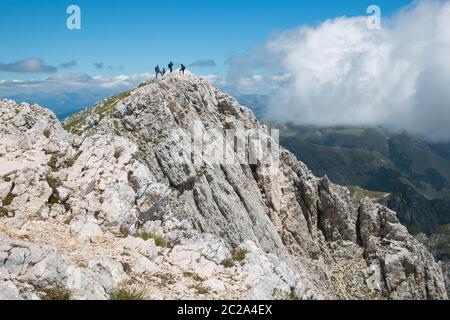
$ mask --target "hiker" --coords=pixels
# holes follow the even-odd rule
[[[163,68],[162,73],[161,73],[164,78],[165,73],[166,75],[166,70],[167,69]]]
[[[158,65],[155,67],[156,79],[158,79],[158,75],[163,73],[161,71],[159,65]]]
[[[184,75],[185,73],[186,68],[183,63],[182,65],[181,63],[181,66],[180,73]]]
[[[170,73],[174,72],[173,71],[173,66],[174,66],[173,62],[170,62],[168,66]]]

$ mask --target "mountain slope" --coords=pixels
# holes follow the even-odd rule
[[[317,178],[287,150],[280,150],[279,171],[269,172],[269,163],[276,163],[275,154],[269,154],[267,162],[248,163],[248,156],[264,149],[268,140],[272,151],[276,146],[265,127],[259,123],[250,111],[203,80],[189,76],[169,75],[161,81],[152,81],[134,90],[103,101],[65,121],[64,128],[80,136],[66,132],[50,112],[39,107],[7,101],[1,102],[1,132],[5,137],[0,144],[2,217],[0,221],[2,264],[6,277],[1,284],[9,295],[33,298],[61,284],[78,298],[107,297],[119,286],[145,284],[150,298],[197,297],[221,298],[382,299],[447,299],[441,268],[424,246],[414,239],[398,221],[395,213],[366,199],[355,206],[347,189],[333,184],[326,178]],[[227,149],[235,158],[232,162],[215,161],[223,148],[230,129],[234,134],[232,146]],[[192,131],[208,137],[201,143],[192,145]],[[249,144],[245,153],[235,153],[236,145]],[[36,257],[31,264],[16,257],[22,255]]]

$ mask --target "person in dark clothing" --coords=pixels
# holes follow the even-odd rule
[[[173,62],[170,62],[168,66],[170,73],[174,72],[173,71],[173,66],[174,66]]]
[[[166,70],[167,69],[163,68],[162,73],[161,73],[164,78],[165,73],[166,75]]]
[[[183,63],[182,65],[181,63],[181,66],[180,73],[184,75],[185,73],[186,68]]]
[[[163,73],[161,71],[159,65],[158,65],[155,67],[156,79],[158,79],[158,75]]]

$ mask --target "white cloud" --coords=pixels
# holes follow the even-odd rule
[[[420,1],[406,8],[390,19],[383,20],[383,30],[369,30],[366,25],[367,17],[339,18],[328,20],[316,27],[303,27],[286,32],[268,41],[265,47],[268,58],[259,53],[267,62],[259,61],[259,66],[265,68],[267,75],[273,74],[274,68],[284,70],[277,88],[272,94],[268,117],[280,121],[293,121],[299,124],[310,124],[322,126],[341,125],[381,125],[394,130],[405,130],[424,135],[432,139],[450,139],[450,58],[450,1]],[[232,78],[234,84],[249,87],[249,72]],[[248,61],[243,54],[233,68],[238,69]],[[250,81],[257,85],[259,81]]]

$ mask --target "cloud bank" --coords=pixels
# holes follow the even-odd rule
[[[85,74],[56,74],[43,79],[27,80],[0,80],[0,99],[5,98],[10,98],[19,102],[25,101],[32,103],[37,103],[44,107],[52,109],[56,114],[62,118],[74,112],[89,106],[101,99],[135,87],[144,80],[152,79],[155,75],[147,73],[142,74],[126,75],[119,75],[114,77],[92,76]]]
[[[368,30],[366,22],[368,17],[339,18],[328,20],[316,27],[303,27],[283,33],[267,42],[264,50],[267,57],[258,60],[265,73],[269,75],[282,68],[286,74],[280,86],[272,92],[267,115],[269,119],[306,125],[331,126],[337,125],[376,126],[380,125],[393,130],[404,130],[423,135],[431,139],[450,139],[450,19],[450,1],[420,1],[404,9],[392,18],[383,20],[383,30]],[[248,74],[234,75],[233,83],[239,85],[239,81],[244,81],[245,86],[256,85],[260,78],[253,79]],[[237,69],[249,61],[245,59],[234,65]],[[251,64],[253,69],[256,62],[254,58]]]
[[[57,72],[57,68],[50,65],[46,65],[42,59],[36,58],[29,58],[23,60],[12,63],[0,63],[0,71],[8,72],[21,73],[53,73]]]

